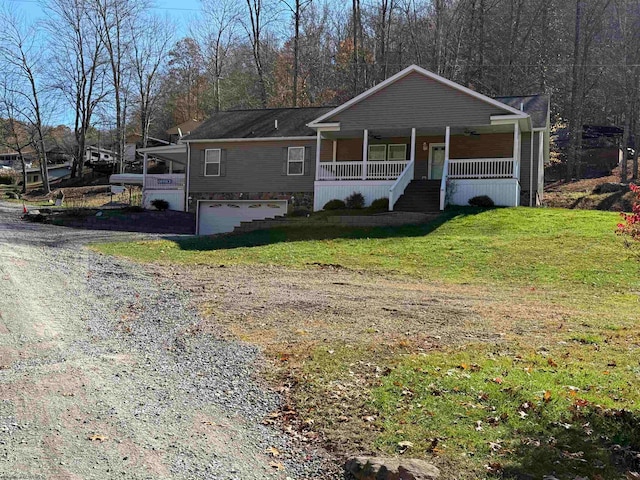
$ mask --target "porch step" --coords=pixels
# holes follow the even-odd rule
[[[394,207],[394,211],[417,212],[435,212],[439,211],[440,195],[440,180],[413,180],[407,187],[403,195],[399,198]]]

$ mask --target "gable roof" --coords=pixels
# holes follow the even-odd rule
[[[506,114],[519,116],[524,118],[527,115],[521,111],[492,98],[479,93],[427,70],[416,65],[411,65],[380,83],[332,110],[320,116],[309,123],[309,127],[317,127],[326,120],[348,109],[354,105],[361,102],[385,88],[412,73],[416,73],[482,101],[488,104],[503,110]]]
[[[281,108],[227,111],[215,113],[190,134],[182,140],[186,141],[215,139],[270,138],[306,136],[315,136],[317,132],[306,125],[313,119],[333,109],[333,107],[306,107],[302,108]]]
[[[550,98],[546,95],[531,95],[527,96],[507,96],[495,97],[495,99],[503,103],[519,110],[521,109],[531,117],[533,128],[544,128],[547,126],[550,103]]]

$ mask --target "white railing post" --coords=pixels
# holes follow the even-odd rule
[[[450,146],[450,126],[447,126],[445,136],[445,157],[442,175],[440,193],[440,210],[444,210],[446,206],[446,185],[448,173],[449,166]]]
[[[362,173],[362,180],[366,180],[367,178],[367,172],[368,150],[368,131],[366,128],[364,131],[363,140]]]
[[[148,163],[148,154],[145,152],[143,155],[143,175],[142,188],[144,192],[146,185],[146,180],[148,168],[147,161]]]
[[[315,180],[319,180],[320,176],[320,163],[321,141],[321,132],[317,130],[316,149],[316,171]]]

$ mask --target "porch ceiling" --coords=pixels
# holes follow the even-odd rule
[[[464,135],[465,133],[472,132],[479,134],[500,133],[513,133],[513,125],[504,124],[506,125],[451,126],[451,135]],[[396,137],[411,137],[411,129],[385,128],[387,129],[377,129],[369,130],[369,137],[391,138]],[[363,130],[352,130],[350,131],[337,131],[323,132],[323,138],[328,139],[355,138],[363,138]],[[436,128],[422,128],[416,127],[416,136],[444,136],[446,127]]]

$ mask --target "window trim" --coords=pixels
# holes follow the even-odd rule
[[[287,176],[300,176],[304,175],[305,165],[306,147],[302,146],[294,146],[292,147],[288,147],[287,154]],[[302,149],[302,160],[291,160],[291,150],[299,150]],[[302,163],[301,173],[291,173],[290,167],[292,163]]]
[[[205,149],[204,162],[204,177],[217,177],[221,176],[221,167],[222,149]],[[207,168],[208,164],[218,164],[218,170],[217,174],[207,174]],[[217,161],[208,160],[207,155],[211,151],[218,151],[218,157]]]
[[[368,147],[368,152],[367,159],[374,162],[377,161],[387,161],[387,145],[385,144],[370,144]],[[379,160],[371,158],[371,149],[375,147],[384,147],[384,159]],[[382,149],[379,150],[382,151]]]
[[[387,160],[390,161],[406,161],[407,159],[407,144],[389,144],[388,147]],[[402,146],[404,150],[404,155],[402,160],[394,159],[396,160],[390,160],[390,155],[391,147],[399,147]]]

